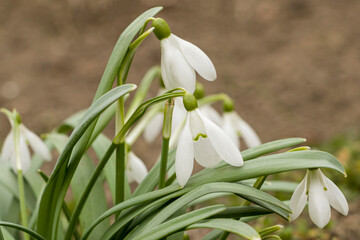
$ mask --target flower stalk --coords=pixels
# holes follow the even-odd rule
[[[165,186],[166,171],[168,156],[169,149],[169,145],[171,134],[172,118],[172,114],[174,106],[174,104],[173,99],[169,99],[166,103],[165,105],[164,112],[164,118],[162,136],[162,140],[161,161],[160,167],[159,182],[159,189],[164,188]]]

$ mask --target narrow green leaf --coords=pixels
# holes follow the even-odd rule
[[[36,232],[28,228],[26,228],[20,225],[13,223],[8,222],[0,221],[0,226],[2,226],[16,229],[26,233],[39,240],[46,240],[46,239]]]
[[[268,227],[259,231],[259,233],[262,238],[275,232],[279,230],[285,228],[281,225],[273,225],[275,226]]]
[[[190,225],[185,230],[189,230],[201,228],[209,228],[218,229],[237,234],[238,235],[250,240],[259,240],[261,239],[259,235],[255,229],[254,229],[249,225],[240,221],[235,220],[231,219],[210,219],[212,220],[208,220]]]
[[[298,182],[282,181],[275,180],[271,180],[269,181],[265,181],[261,188],[261,190],[265,191],[284,192],[293,193],[295,190],[299,183]],[[248,185],[254,185],[252,184],[256,181],[254,180],[248,180],[244,181],[241,181],[241,183]]]
[[[110,89],[117,74],[119,70],[129,46],[136,35],[141,29],[148,18],[152,17],[162,10],[162,7],[156,7],[146,11],[142,14],[129,25],[120,36],[114,48],[109,60],[107,64],[99,85],[95,96],[94,100],[96,100]]]
[[[335,170],[345,175],[345,170],[339,161],[335,157],[328,153],[320,151],[310,150],[308,151],[304,151],[288,152],[260,157],[247,162],[241,167],[235,167],[228,165],[221,168],[210,169],[204,174],[196,174],[192,177],[191,177],[186,186],[188,187],[195,186],[211,182],[230,182],[243,180],[278,173],[300,169],[317,168],[327,168]]]
[[[131,103],[126,114],[126,119],[128,119],[135,110],[141,103],[144,100],[153,81],[155,79],[161,75],[161,70],[159,66],[155,66],[150,69],[145,75],[137,89],[132,102]]]
[[[140,235],[136,236],[133,240],[154,240],[162,238],[170,235],[190,225],[207,218],[226,209],[223,205],[215,205],[213,206],[207,207],[187,213],[185,214],[170,220],[146,232],[144,232]]]
[[[107,210],[107,204],[105,195],[101,179],[98,179],[94,185],[92,190],[86,202],[83,207],[83,210],[80,215],[80,223],[81,229],[87,229],[91,224],[94,220]],[[79,164],[79,167],[74,176],[72,180],[71,185],[72,191],[74,195],[74,199],[77,204],[82,194],[84,189],[84,185],[90,178],[95,168],[90,158],[84,155],[82,160]],[[103,231],[109,226],[109,222],[104,221],[103,223],[97,226],[97,227],[89,239],[95,240],[99,239]]]
[[[176,183],[163,189],[138,195],[124,202],[113,207],[107,211],[92,224],[95,225],[115,213],[139,204],[155,200],[172,193],[177,196],[180,196],[190,191],[199,186],[213,182],[234,182],[254,178],[265,175],[270,175],[287,171],[302,169],[323,167],[333,169],[340,172],[344,172],[343,168],[336,158],[327,153],[318,151],[302,151],[298,152],[290,152],[277,154],[261,157],[245,163],[243,167],[237,167],[227,166],[217,169],[211,169],[205,174],[197,174],[190,178],[189,182],[183,189]]]
[[[277,211],[277,208],[280,208],[289,211],[288,206],[284,204],[276,198],[264,192],[254,188],[248,186],[235,183],[225,183],[220,182],[216,183],[205,184],[194,189],[184,195],[161,210],[146,226],[142,226],[142,231],[146,231],[149,229],[151,229],[160,224],[167,219],[173,214],[180,209],[188,204],[192,201],[200,197],[210,193],[219,192],[229,192],[234,193],[259,204],[274,211]],[[263,202],[269,203],[264,205]],[[271,205],[278,207],[274,208]],[[281,211],[280,214],[284,214]]]
[[[81,146],[80,147],[81,152],[73,151],[74,146],[82,136],[86,136],[85,132],[91,124],[103,111],[120,97],[135,89],[137,86],[130,84],[126,84],[113,89],[92,104],[77,127],[75,128],[70,137],[68,142],[58,160],[54,170],[45,188],[43,193],[39,211],[39,216],[37,228],[39,232],[47,238],[51,239],[55,230],[57,229],[57,223],[62,204],[64,198],[77,164],[74,164],[72,169],[68,170],[69,174],[67,176],[67,163],[71,153],[75,156],[82,155],[86,148],[88,141],[84,141],[85,147]],[[81,157],[76,160],[80,161]]]
[[[268,214],[273,213],[272,211],[267,209],[263,207],[257,206],[238,206],[236,207],[227,207],[226,210],[220,213],[213,216],[213,218],[237,218],[251,216],[265,215]]]

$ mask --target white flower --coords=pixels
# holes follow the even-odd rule
[[[209,104],[201,106],[199,108],[203,114],[213,122],[219,126],[222,126],[223,121],[219,113]]]
[[[129,183],[134,182],[141,183],[148,173],[147,169],[144,163],[131,151],[127,154],[128,159],[127,166],[127,171],[126,171]]]
[[[348,204],[345,197],[336,185],[322,173],[320,169],[315,170],[308,170],[305,177],[295,190],[291,198],[290,203],[290,209],[292,210],[292,214],[290,216],[291,221],[296,219],[300,215],[308,201],[309,214],[311,219],[319,228],[323,228],[330,221],[331,213],[330,205],[335,209],[342,214],[346,216],[349,210]]]
[[[188,112],[186,122],[184,128],[180,137],[176,153],[175,166],[177,179],[180,185],[184,186],[190,177],[193,169],[193,164],[194,158],[202,167],[214,167],[222,160],[234,166],[243,166],[243,160],[239,150],[227,135],[219,127],[204,116],[197,107],[195,110]]]
[[[251,126],[242,119],[235,111],[230,111],[232,112],[224,112],[223,117],[223,129],[238,147],[240,147],[239,135],[242,139],[243,139],[245,143],[249,148],[257,146],[261,144],[261,142],[258,136]]]
[[[42,158],[47,161],[51,161],[51,154],[44,142],[35,134],[31,131],[24,125],[20,123],[19,128],[19,132],[20,132],[18,141],[19,149],[19,154],[21,162],[17,163],[16,158],[15,148],[14,125],[10,132],[7,136],[2,147],[1,158],[4,161],[10,161],[12,167],[13,167],[14,171],[21,170],[24,172],[28,170],[30,166],[31,157],[29,149],[27,144],[29,144],[36,155],[37,154]]]
[[[161,40],[161,72],[164,84],[167,89],[172,89],[178,87],[184,87],[188,92],[193,93],[195,89],[196,77],[195,70],[205,79],[211,81],[216,80],[216,71],[214,65],[206,54],[196,46],[172,34],[169,35],[169,36]]]

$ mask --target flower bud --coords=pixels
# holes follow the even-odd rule
[[[186,110],[190,112],[191,111],[196,110],[194,109],[198,108],[198,104],[196,99],[194,95],[190,93],[186,93],[183,97],[183,103]]]
[[[153,31],[157,38],[160,40],[164,39],[170,36],[171,34],[170,28],[169,27],[167,23],[164,19],[160,18],[156,18],[152,23],[152,27],[156,28]]]
[[[204,87],[201,83],[196,83],[196,87],[195,90],[194,95],[196,99],[200,99],[204,97],[205,94]]]
[[[234,109],[234,103],[230,98],[226,98],[223,102],[223,108],[224,112],[232,112]]]

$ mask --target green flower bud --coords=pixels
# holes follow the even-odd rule
[[[194,95],[189,93],[186,93],[183,97],[183,102],[184,106],[187,111],[192,111],[196,109],[197,107],[198,109],[198,104],[196,99]]]
[[[224,112],[232,112],[234,109],[234,102],[229,98],[227,98],[227,99],[223,101],[223,108]]]
[[[199,99],[203,98],[205,94],[204,87],[201,83],[196,83],[196,88],[194,94],[195,98],[198,99]]]
[[[156,36],[159,40],[161,40],[170,36],[171,32],[169,27],[167,23],[164,19],[160,18],[156,18],[152,23],[152,27],[154,27],[154,31],[153,31]]]

